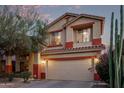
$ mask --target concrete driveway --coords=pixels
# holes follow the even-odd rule
[[[39,81],[33,81],[29,84],[24,85],[22,88],[90,88],[91,87],[93,82],[89,82],[79,81],[63,80],[41,80]]]

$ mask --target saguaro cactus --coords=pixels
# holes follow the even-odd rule
[[[123,76],[124,74],[123,69],[123,65],[124,63],[122,61],[122,53],[123,41],[123,37],[124,27],[123,20],[124,22],[123,18],[124,14],[123,16],[123,6],[120,6],[120,32],[118,29],[118,21],[116,18],[115,23],[115,36],[114,34],[115,38],[114,43],[115,44],[115,48],[113,50],[114,45],[113,47],[113,38],[114,28],[113,30],[114,26],[114,13],[112,13],[111,20],[111,27],[110,42],[109,57],[109,71],[110,83],[110,87],[114,87],[119,88],[124,86],[123,81],[124,81],[123,78],[124,80]]]
[[[113,68],[113,58],[112,60],[113,56],[113,52],[112,54],[113,46],[113,29],[114,21],[113,23],[114,19],[114,13],[112,11],[111,22],[111,28],[110,39],[110,43],[109,56],[109,74],[110,80],[109,84],[110,82],[110,87],[114,87],[114,78],[113,80],[114,76],[113,73],[114,75]]]

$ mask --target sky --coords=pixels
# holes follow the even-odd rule
[[[114,5],[53,5],[49,6],[37,6],[38,11],[47,19],[48,19],[50,23],[52,21],[54,20],[63,14],[67,12],[82,14],[83,13],[94,15],[106,17],[105,18],[104,32],[102,36],[103,42],[104,44],[109,45],[110,27],[111,13],[114,12],[115,14],[115,18],[119,18],[119,12],[120,6]]]

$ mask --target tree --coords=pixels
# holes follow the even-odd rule
[[[33,33],[30,37],[32,41],[32,51],[38,51],[43,49],[43,47],[46,43],[44,42],[46,42],[47,34],[46,27],[46,23],[43,22],[39,20],[37,20],[35,24],[36,26],[36,28],[32,31]]]
[[[18,22],[18,20],[16,20],[16,17],[14,12],[10,11],[9,7],[7,6],[1,6],[0,17],[0,48],[3,52],[3,54],[7,56],[7,59],[8,63],[12,61],[12,60],[11,56],[15,53],[13,53],[15,49],[14,50],[15,45],[16,35],[16,29]]]
[[[10,56],[15,55],[20,56],[29,54],[29,53],[33,52],[37,49],[38,52],[41,48],[42,50],[42,45],[44,44],[46,37],[47,33],[46,32],[46,22],[42,21],[42,19],[39,19],[37,13],[33,12],[34,11],[28,12],[27,16],[21,16],[20,13],[19,8],[15,9],[15,11],[11,11],[11,6],[1,6],[0,13],[0,48],[4,53],[2,54],[6,55],[8,60],[6,61],[10,62],[12,61],[12,57]],[[31,17],[28,16],[30,15]]]

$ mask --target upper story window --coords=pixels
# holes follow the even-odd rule
[[[50,43],[49,41],[50,45],[60,45],[61,43],[61,32],[53,32],[51,33],[50,34]]]
[[[76,30],[76,43],[83,43],[90,42],[92,37],[91,34],[91,32],[92,28],[84,28],[86,29]]]

